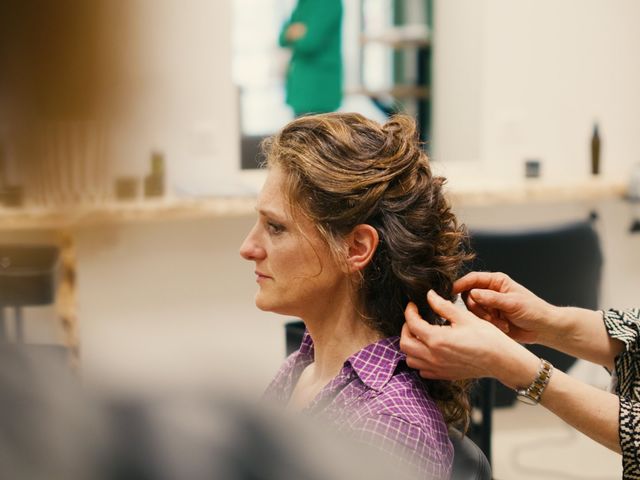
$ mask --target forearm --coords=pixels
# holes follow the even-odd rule
[[[616,452],[621,453],[619,437],[619,416],[620,402],[618,396],[583,383],[567,375],[563,371],[555,370],[541,398],[542,405],[570,425],[604,446]]]
[[[567,375],[559,370],[554,370],[548,384],[541,397],[541,404],[570,425],[599,443],[614,451],[620,453],[619,435],[618,431],[619,419],[619,398],[615,395],[583,383]],[[510,361],[498,362],[495,377],[509,388],[524,388],[531,384],[538,374],[540,366],[540,359],[523,347],[517,346],[521,349],[505,350],[504,358]]]
[[[614,359],[622,350],[623,346],[622,342],[611,338],[606,331],[603,319],[602,312],[572,307],[559,307],[554,310],[553,324],[556,328],[551,329],[549,335],[541,338],[541,343],[576,357],[581,358],[606,367],[612,370],[614,365]]]

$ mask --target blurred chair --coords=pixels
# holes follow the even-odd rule
[[[595,217],[593,213],[589,219],[549,227],[521,230],[472,230],[470,234],[472,247],[477,256],[470,266],[470,270],[503,272],[548,302],[562,306],[574,306],[591,309],[598,308],[603,259],[598,235],[594,227]],[[509,406],[516,400],[515,392],[490,379],[483,379],[478,382],[473,398],[473,405],[482,410],[482,421],[472,424],[470,434],[491,461],[491,411],[493,406]],[[575,358],[544,346],[532,345],[527,347],[537,355],[548,360],[559,370],[565,371],[575,362]]]
[[[262,142],[266,137],[259,135],[242,135],[240,144],[241,160],[241,169],[257,169],[261,168],[261,164],[264,160],[260,146]]]
[[[5,308],[13,309],[15,341],[19,348],[24,348],[25,339],[23,315],[23,308],[28,307],[49,305],[54,303],[60,268],[59,255],[59,250],[57,246],[0,245],[0,345],[6,345],[9,341],[8,318],[5,318]],[[58,345],[39,345],[37,347],[29,345],[29,349],[35,352],[49,354],[60,357],[66,355],[66,348]]]
[[[451,480],[491,480],[492,476],[490,463],[481,448],[472,441],[468,436],[464,436],[457,430],[451,428],[450,436],[454,449],[454,459]],[[300,346],[305,329],[303,321],[290,321],[285,324],[286,346],[286,352],[287,356],[297,350]]]
[[[454,455],[451,480],[492,480],[492,473],[490,463],[482,450],[468,436],[464,436],[458,431],[453,428],[450,432],[450,436],[454,449]]]
[[[300,347],[305,330],[305,326],[303,322],[299,320],[296,320],[285,323],[286,356],[288,356],[294,352]]]

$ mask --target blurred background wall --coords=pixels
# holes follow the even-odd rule
[[[588,175],[589,141],[594,123],[599,122],[603,138],[603,173],[627,175],[632,165],[640,161],[640,90],[636,87],[640,82],[640,32],[636,27],[640,14],[640,4],[632,0],[570,0],[564,1],[447,0],[435,2],[434,10],[434,159],[451,164],[451,168],[488,173],[501,179],[523,177],[525,159],[540,159],[544,177],[571,178]]]

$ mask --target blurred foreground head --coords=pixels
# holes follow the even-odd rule
[[[3,345],[0,351],[0,478],[69,480],[92,479],[221,479],[229,480],[348,479],[365,477],[371,479],[403,478],[395,467],[393,471],[373,456],[305,420],[304,424],[279,412],[265,410],[240,399],[215,395],[205,392],[175,392],[151,396],[134,394],[116,397],[84,391],[65,366],[25,350]]]

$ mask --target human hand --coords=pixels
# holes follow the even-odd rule
[[[558,308],[544,301],[503,273],[483,272],[471,272],[455,282],[453,288],[454,293],[461,293],[468,309],[481,318],[495,325],[515,340],[522,343],[535,343],[550,344],[550,339],[558,335],[560,326]]]
[[[307,29],[306,25],[301,22],[296,22],[291,24],[290,24],[286,31],[285,35],[286,39],[290,42],[294,42],[305,36]]]
[[[420,317],[416,305],[410,302],[405,311],[406,322],[402,331],[400,343],[401,350],[407,355],[406,362],[409,367],[419,370],[420,375],[425,378],[452,380],[487,377],[494,377],[510,388],[529,384],[535,376],[540,360],[532,353],[511,339],[491,323],[483,321],[470,312],[461,309],[439,296],[433,291],[429,291],[427,297],[429,303],[434,312],[451,322],[448,326],[431,325]]]
[[[429,324],[421,318],[415,304],[410,303],[405,310],[405,323],[402,330],[400,348],[407,356],[407,366],[419,370],[421,377],[451,380],[471,378],[492,377],[498,376],[494,369],[499,368],[496,356],[508,350],[510,343],[515,343],[491,323],[486,322],[445,300],[433,291],[428,291],[427,299],[434,312],[449,321],[450,325],[442,326]]]

